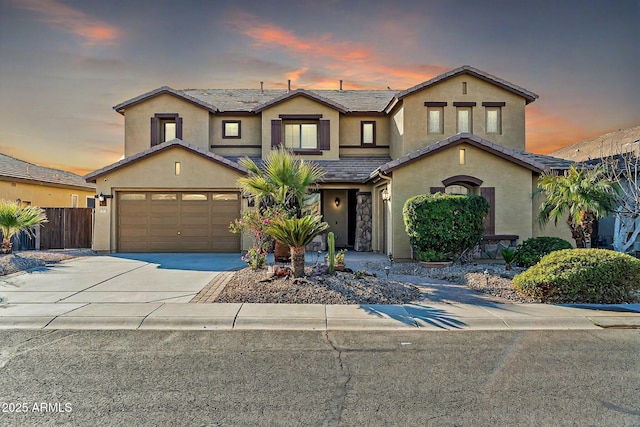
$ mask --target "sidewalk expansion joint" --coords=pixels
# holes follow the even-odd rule
[[[165,305],[165,303],[161,303],[157,308],[153,310],[143,317],[136,329],[140,329],[140,328],[146,319],[153,313]]]

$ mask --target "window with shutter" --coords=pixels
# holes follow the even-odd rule
[[[280,146],[282,141],[281,133],[282,121],[283,120],[272,120],[271,123],[271,146],[272,148],[276,148]]]
[[[175,139],[175,138],[182,139],[183,119],[176,113],[157,113],[151,119],[151,146],[154,146]]]

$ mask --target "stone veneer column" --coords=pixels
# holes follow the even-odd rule
[[[356,219],[356,228],[354,248],[357,251],[372,251],[372,196],[370,192],[357,192]]]

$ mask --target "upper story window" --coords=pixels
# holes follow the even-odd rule
[[[376,121],[361,121],[361,145],[375,145],[376,141],[376,136],[375,132],[376,126]]]
[[[159,113],[151,118],[151,146],[157,145],[177,138],[182,139],[182,118],[176,113]]]
[[[321,114],[279,114],[280,119],[271,121],[271,147],[275,148],[283,144],[286,148],[303,151],[308,154],[321,154],[321,151],[330,150],[330,120],[323,120]]]
[[[241,138],[241,121],[237,120],[223,120],[222,125],[222,129],[223,133],[222,137],[225,139],[231,139],[235,138],[236,139]]]
[[[443,107],[428,107],[428,133],[433,134],[443,134]]]
[[[506,104],[503,102],[483,102],[483,106],[485,107],[486,133],[489,134],[502,134],[502,108]]]
[[[315,123],[285,123],[284,128],[284,141],[285,147],[296,150],[299,149],[318,149],[318,125]]]
[[[429,134],[440,134],[444,133],[444,107],[447,106],[447,102],[428,102],[423,103],[427,108],[427,129]]]
[[[457,129],[458,133],[472,133],[472,107],[457,107]]]

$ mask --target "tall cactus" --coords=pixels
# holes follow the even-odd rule
[[[335,236],[333,232],[329,232],[327,236],[328,248],[328,252],[329,274],[333,274],[334,272],[335,260]]]

